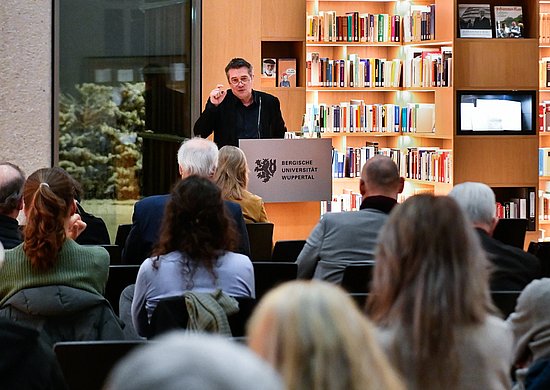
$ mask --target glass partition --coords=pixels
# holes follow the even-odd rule
[[[133,204],[142,196],[167,192],[179,174],[175,153],[183,138],[191,136],[192,124],[200,111],[200,0],[56,0],[54,8],[54,126],[55,164],[67,170],[83,187],[83,206],[87,211],[103,218],[108,224],[112,242],[118,224],[129,223]]]

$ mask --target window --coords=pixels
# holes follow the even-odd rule
[[[55,0],[54,87],[54,139],[56,162],[82,184],[84,191],[84,207],[107,220],[111,230],[118,224],[130,222],[128,215],[135,200],[142,196],[167,192],[177,176],[176,151],[184,137],[190,137],[193,122],[200,112],[200,0]]]

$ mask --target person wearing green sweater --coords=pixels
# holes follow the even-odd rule
[[[0,269],[0,307],[8,299],[22,289],[51,285],[63,285],[103,295],[108,275],[109,253],[102,247],[88,247],[77,244],[74,240],[86,227],[76,212],[75,194],[72,179],[63,169],[55,167],[41,169],[30,175],[25,184],[23,194],[25,206],[26,223],[24,231],[24,242],[15,248],[6,251],[4,264]]]

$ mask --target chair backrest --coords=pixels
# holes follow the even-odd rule
[[[135,284],[140,265],[111,265],[109,268],[109,274],[105,290],[105,297],[110,303],[115,313],[119,313],[119,301],[120,295],[123,289],[132,284]]]
[[[246,226],[248,233],[250,243],[251,261],[270,261],[273,247],[273,234],[274,224],[270,222],[261,222],[257,223],[247,223]]]
[[[128,236],[132,226],[132,224],[121,224],[119,225],[118,226],[117,231],[115,239],[115,244],[122,248],[125,246],[126,240]]]
[[[350,293],[349,295],[355,302],[361,310],[363,312],[365,312],[366,308],[366,304],[368,297],[369,293]]]
[[[297,264],[289,262],[253,262],[255,281],[255,285],[256,299],[258,300],[269,290],[278,285],[287,281],[294,280],[297,278]]]
[[[518,219],[504,218],[499,220],[493,233],[493,238],[494,238],[508,245],[514,246],[519,248],[523,250],[528,222],[527,219]]]
[[[306,242],[305,240],[280,240],[275,242],[271,258],[272,261],[277,261],[292,262],[296,261]]]
[[[493,303],[499,310],[501,312],[504,319],[508,317],[515,309],[516,303],[521,291],[491,291],[491,296]]]
[[[110,265],[120,265],[121,263],[121,257],[122,249],[123,248],[118,245],[114,244],[115,245],[112,244],[108,245],[100,245],[104,248],[109,252],[110,258]]]
[[[151,338],[173,329],[186,329],[189,317],[187,310],[184,297],[176,297],[166,298],[159,301],[152,315],[148,333],[148,337]],[[228,320],[231,331],[233,337],[245,337],[246,324],[256,304],[256,300],[252,298],[240,297],[233,297],[239,302],[239,311],[232,315],[228,316]]]
[[[346,266],[343,275],[342,283],[342,287],[350,293],[368,293],[370,289],[370,281],[371,281],[374,268],[374,263],[372,264],[360,264],[356,265],[354,264]]]
[[[116,363],[134,348],[147,342],[143,341],[134,340],[132,341],[114,341],[60,342],[55,344],[53,348],[58,361],[64,376],[69,390],[101,390],[108,375]]]
[[[550,277],[550,242],[530,242],[528,249],[528,252],[536,256],[540,260],[541,266],[541,277]]]

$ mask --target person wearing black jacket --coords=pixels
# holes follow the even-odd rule
[[[205,138],[214,132],[214,141],[220,148],[226,145],[239,146],[239,139],[284,138],[286,128],[281,112],[279,98],[264,92],[256,91],[252,89],[254,77],[252,65],[242,58],[233,58],[224,69],[231,89],[225,90],[223,84],[218,84],[210,93],[205,109],[194,125],[194,134]]]
[[[498,221],[496,214],[496,202],[493,190],[484,183],[470,182],[457,184],[448,194],[455,199],[469,218],[478,235],[481,244],[491,264],[490,287],[491,291],[521,291],[533,280],[541,277],[541,265],[538,258],[518,248],[507,245],[493,238],[492,235]]]

